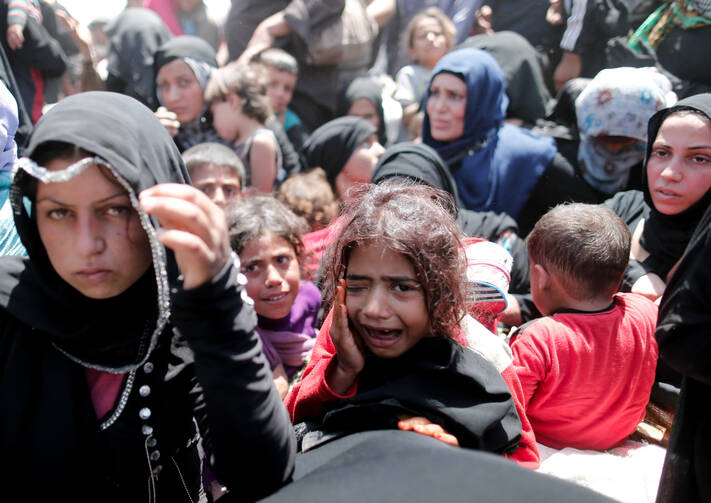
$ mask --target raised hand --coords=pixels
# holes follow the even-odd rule
[[[347,308],[345,302],[345,280],[341,279],[336,289],[336,299],[332,324],[330,330],[330,335],[336,350],[336,362],[327,376],[327,383],[333,391],[339,394],[344,394],[353,384],[363,368],[365,363],[362,345],[356,335],[351,331],[349,326]]]
[[[195,288],[211,280],[225,265],[231,254],[225,216],[224,212],[201,191],[189,185],[171,183],[157,185],[141,192],[139,196],[140,204],[144,211],[155,216],[161,224],[158,235],[161,243],[173,250],[179,268],[183,276],[183,288],[188,289]]]

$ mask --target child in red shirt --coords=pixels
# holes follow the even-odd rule
[[[603,450],[621,443],[633,432],[644,416],[655,374],[658,351],[654,336],[657,308],[650,300],[635,294],[616,293],[629,259],[630,232],[621,219],[605,206],[581,204],[556,206],[540,219],[527,239],[530,260],[531,292],[536,306],[545,316],[523,325],[511,339],[515,368],[523,388],[526,412],[538,442],[557,449],[568,447]]]
[[[463,283],[465,262],[458,229],[446,205],[452,203],[444,193],[428,186],[386,182],[380,185],[359,187],[359,194],[345,202],[340,233],[321,260],[326,298],[335,298],[335,305],[322,327],[302,381],[291,390],[285,401],[294,421],[315,420],[326,428],[354,431],[394,427],[413,430],[456,445],[507,454],[535,467],[540,459],[527,421],[520,413],[520,387],[511,366],[484,357],[485,351],[464,347],[473,332],[467,329],[466,337],[460,326],[465,310]],[[478,324],[482,334],[493,335]],[[469,317],[467,325],[477,323]]]

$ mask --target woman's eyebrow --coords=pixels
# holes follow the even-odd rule
[[[121,196],[129,197],[127,193],[122,191],[122,192],[117,193],[98,200],[93,202],[95,204],[100,204]],[[47,196],[37,199],[36,204],[44,201],[48,201],[53,202],[57,204],[64,205],[69,205],[65,203],[57,200],[49,196]]]
[[[388,281],[395,282],[411,282],[419,284],[419,281],[415,278],[410,277],[406,276],[383,276],[382,278]]]

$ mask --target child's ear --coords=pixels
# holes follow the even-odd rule
[[[227,100],[234,109],[239,109],[241,110],[243,102],[243,100],[235,93],[228,93],[226,97]]]
[[[531,264],[536,271],[536,275],[535,275],[539,290],[546,290],[550,288],[552,282],[551,277],[549,273],[545,267],[541,264],[532,263]]]

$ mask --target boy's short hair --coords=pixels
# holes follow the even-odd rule
[[[327,227],[333,218],[337,215],[339,206],[330,184],[326,178],[325,172],[319,167],[305,173],[296,173],[285,180],[281,185],[277,194],[277,199],[287,205],[295,214],[305,218],[312,231]]]
[[[287,241],[293,248],[298,258],[303,253],[304,247],[301,237],[308,229],[304,219],[296,215],[285,205],[272,196],[253,195],[245,198],[228,213],[227,220],[231,247],[239,255],[246,245],[253,239],[265,234],[270,233]]]
[[[284,50],[279,48],[268,48],[261,52],[255,59],[256,61],[279,71],[283,71],[298,76],[298,63],[295,57]]]
[[[447,46],[450,50],[453,46],[456,34],[456,27],[448,15],[441,8],[432,6],[419,11],[410,21],[407,26],[404,33],[402,42],[405,49],[412,49],[414,44],[414,34],[418,24],[422,19],[429,18],[433,18],[439,22],[443,30],[447,42]]]
[[[267,93],[268,75],[264,65],[247,65],[234,61],[213,71],[205,89],[204,100],[208,104],[218,101],[225,101],[229,93],[234,93],[243,100],[242,111],[245,115],[264,124],[272,113]]]
[[[182,155],[183,161],[189,174],[192,178],[194,171],[202,167],[209,165],[224,167],[231,169],[236,174],[240,184],[240,187],[244,187],[245,169],[243,164],[233,149],[216,142],[204,142],[196,145],[185,151]]]
[[[616,292],[629,261],[631,234],[626,224],[607,206],[578,203],[557,205],[540,218],[526,240],[530,258],[534,263],[541,264],[563,284],[567,294],[578,300],[611,296]]]

